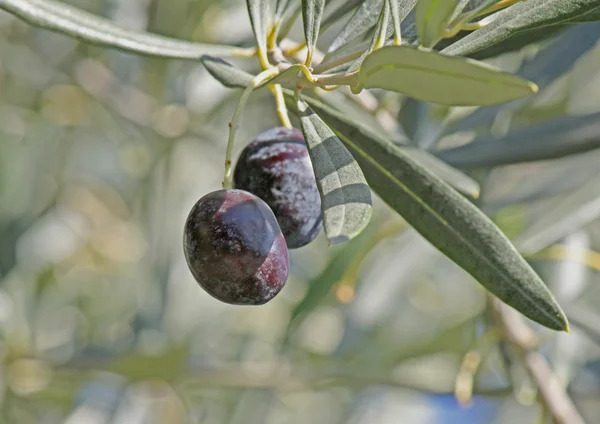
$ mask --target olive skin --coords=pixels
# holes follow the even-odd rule
[[[234,171],[234,187],[253,193],[266,202],[275,214],[287,243],[288,248],[293,249],[303,247],[315,239],[322,229],[321,201],[316,182],[314,173],[303,134],[300,130],[281,127],[276,127],[259,134],[242,151],[236,163]]]
[[[184,226],[184,252],[189,269],[200,286],[213,297],[225,303],[237,305],[261,305],[274,298],[281,290],[287,281],[289,269],[289,255],[285,240],[273,213],[266,203],[253,194],[241,190],[231,189],[224,189],[209,193],[197,201],[191,210]]]

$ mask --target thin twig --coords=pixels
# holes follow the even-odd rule
[[[513,345],[522,359],[524,365],[535,382],[541,400],[557,424],[585,424],[585,423],[560,381],[554,374],[545,358],[535,350],[538,344],[537,336],[533,330],[527,325],[516,311],[494,297],[490,303],[493,307],[498,324],[506,340]]]

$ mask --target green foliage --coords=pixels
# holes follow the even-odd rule
[[[421,0],[417,3],[416,14],[416,20],[418,36],[421,42],[424,47],[433,47],[437,42],[443,38],[445,32],[448,28],[451,20],[458,5],[461,0]]]
[[[269,29],[271,14],[271,0],[246,0],[248,13],[255,37],[257,48],[261,51],[266,52],[267,48],[267,38]]]
[[[268,422],[297,400],[287,389],[304,391],[295,422],[321,422],[319,401],[336,422],[346,421],[364,401],[363,388],[375,384],[384,391],[396,386],[470,398],[474,393],[512,396],[514,382],[534,381],[540,401],[557,416],[545,385],[530,362],[539,346],[553,367],[543,366],[569,389],[557,392],[562,406],[583,393],[581,407],[598,392],[587,381],[595,371],[589,343],[598,343],[597,319],[599,254],[600,182],[597,171],[600,138],[597,77],[600,4],[597,0],[322,0],[174,1],[130,2],[29,0],[0,0],[0,8],[41,30],[0,18],[0,178],[0,355],[2,422],[40,422],[51,407],[54,420],[69,422],[91,407],[110,419],[124,421],[136,407],[158,422]],[[221,307],[202,295],[180,268],[179,219],[195,198],[217,187],[223,162],[229,171],[239,142],[275,125],[302,128],[322,199],[325,237],[294,254],[287,286],[274,303],[262,308]],[[545,328],[562,331],[572,321],[575,337],[538,328],[525,344],[517,339],[520,322],[495,297]],[[106,389],[120,398],[99,404],[95,393]],[[478,349],[481,339],[492,340],[491,354]],[[564,422],[583,422],[571,408]],[[486,366],[473,371],[472,358]],[[130,384],[139,384],[144,390],[130,392]],[[75,3],[106,17],[80,10]],[[343,395],[329,388],[344,385]],[[69,37],[47,35],[43,28]]]
[[[457,106],[488,105],[498,104],[525,97],[537,91],[537,86],[526,80],[470,60],[445,56],[432,51],[418,50],[402,46],[392,46],[379,49],[368,56],[361,66],[358,78],[361,88],[377,88],[395,91],[426,102]]]
[[[482,28],[475,31],[443,50],[442,52],[451,55],[468,55],[503,41],[518,34],[544,27],[558,25],[570,22],[575,22],[579,19],[595,18],[591,13],[599,7],[597,0],[578,0],[574,1],[554,0],[527,0],[506,9],[498,12],[494,20]]]
[[[542,281],[523,259],[502,232],[476,207],[449,187],[433,174],[403,153],[401,149],[371,133],[368,129],[357,125],[319,103],[310,102],[327,123],[350,150],[363,170],[370,186],[411,225],[436,247],[473,276],[490,291],[528,317],[550,328],[565,331],[568,327],[566,317]]]
[[[168,58],[187,59],[197,59],[203,55],[235,56],[241,53],[241,49],[231,46],[224,46],[193,43],[147,33],[123,29],[106,19],[101,18],[58,1],[48,0],[0,0],[0,8],[15,15],[20,17],[31,24],[68,35],[94,44],[116,48],[141,54]]]
[[[535,161],[558,158],[595,149],[600,146],[600,114],[592,114],[587,116],[577,117],[566,117],[548,122],[544,122],[511,132],[502,137],[481,136],[464,146],[446,150],[440,153],[440,158],[447,163],[462,169],[469,169]]]
[[[307,64],[310,65],[310,59],[313,55],[316,45],[318,37],[325,4],[325,0],[302,0],[302,12],[304,29],[304,33],[308,51],[307,60]]]
[[[372,212],[371,197],[369,187],[357,162],[331,130],[311,108],[299,97],[297,103],[302,129],[313,165],[318,186],[321,197],[324,227],[331,245],[350,240],[360,233],[370,221]]]

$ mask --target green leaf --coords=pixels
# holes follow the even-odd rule
[[[417,31],[421,44],[425,47],[432,47],[442,38],[444,33],[448,28],[451,19],[460,1],[461,0],[419,0],[416,9],[416,19]]]
[[[237,68],[222,59],[209,56],[204,56],[200,59],[202,63],[211,75],[225,86],[229,88],[246,88],[250,83],[254,76],[242,70]],[[280,84],[284,85],[294,83],[301,69],[301,65],[295,64],[284,70],[273,78],[256,87],[257,89],[269,84]]]
[[[169,58],[198,60],[202,55],[237,56],[245,50],[229,46],[212,45],[188,42],[143,32],[124,29],[107,20],[63,3],[49,0],[0,0],[0,8],[22,19],[32,25],[76,38],[88,43],[115,48],[139,54]]]
[[[561,0],[527,0],[513,5],[494,14],[494,19],[482,28],[475,31],[443,50],[444,54],[465,56],[505,40],[515,35],[531,30],[569,22],[576,22],[581,19],[588,20],[597,18],[596,12],[600,11],[600,5],[597,0],[575,0],[571,1]]]
[[[383,46],[386,40],[389,23],[391,23],[391,10],[389,1],[385,1],[382,8],[377,25],[371,35],[371,41],[369,45],[360,57],[355,60],[348,68],[347,72],[353,72],[359,69],[366,57],[375,49]]]
[[[275,12],[275,17],[276,19],[280,19],[284,17],[293,10],[294,6],[294,3],[296,3],[296,0],[278,0],[276,1]]]
[[[423,150],[406,146],[400,146],[401,150],[422,166],[459,191],[474,198],[478,198],[480,194],[480,187],[478,182],[427,152]]]
[[[530,266],[519,254],[504,234],[475,206],[447,185],[440,179],[407,155],[399,148],[370,134],[366,138],[367,130],[357,126],[340,114],[317,101],[308,100],[311,105],[352,153],[364,172],[371,187],[416,230],[443,253],[469,273],[493,294],[531,319],[549,328],[562,331],[568,328],[567,320],[553,296]]]
[[[229,63],[219,58],[208,56],[202,56],[201,62],[210,74],[222,84],[226,87],[231,88],[246,88],[250,83],[252,81],[253,75],[246,72],[235,67]]]
[[[560,195],[552,205],[545,205],[543,214],[537,217],[533,223],[514,239],[514,243],[524,255],[532,255],[538,252],[570,234],[574,231],[588,224],[600,216],[600,178],[595,176],[567,195]]]
[[[425,51],[403,46],[388,46],[372,52],[363,62],[358,78],[362,88],[379,88],[398,92],[425,102],[456,106],[492,105],[524,97],[537,91],[537,85],[518,77],[470,59],[451,57],[431,51]]]
[[[325,4],[325,0],[302,0],[302,12],[304,29],[305,39],[309,57],[312,57],[312,52],[314,52],[318,38],[320,29],[321,21]]]
[[[377,23],[380,16],[384,0],[375,0],[371,1],[364,1],[336,37],[331,43],[328,49],[328,53],[334,52],[345,46],[350,42],[358,38],[372,30]]]
[[[321,197],[324,227],[328,238],[331,244],[335,244],[349,240],[358,235],[367,225],[372,215],[371,196],[370,189],[359,166],[352,156],[336,136],[302,99],[298,97],[297,104],[301,125],[315,173],[317,183]]]
[[[321,25],[321,31],[323,31],[327,28],[341,19],[355,9],[360,5],[366,2],[363,0],[341,0],[339,6],[332,11],[327,14],[323,19]]]
[[[267,52],[267,38],[269,29],[271,14],[270,7],[271,9],[271,0],[246,0],[251,25],[254,33],[257,46],[260,51]]]
[[[469,144],[440,152],[439,157],[445,162],[462,169],[469,169],[551,159],[588,151],[600,147],[600,113],[579,117],[568,117],[560,118],[512,131],[500,138],[495,138],[488,136],[479,137]]]
[[[600,37],[600,23],[594,23],[575,26],[568,30],[554,41],[540,50],[535,57],[523,63],[517,74],[522,78],[536,81],[541,91],[549,86],[560,77],[570,71],[578,60],[595,47]],[[523,105],[528,99],[524,99],[507,104],[491,107],[478,109],[449,127],[450,131],[469,130],[475,127],[481,127],[489,125],[496,117],[499,111],[506,113]]]

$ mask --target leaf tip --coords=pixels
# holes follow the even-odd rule
[[[539,88],[538,85],[532,82],[531,82],[527,85],[529,85],[529,88],[533,94],[535,94],[539,92]]]

